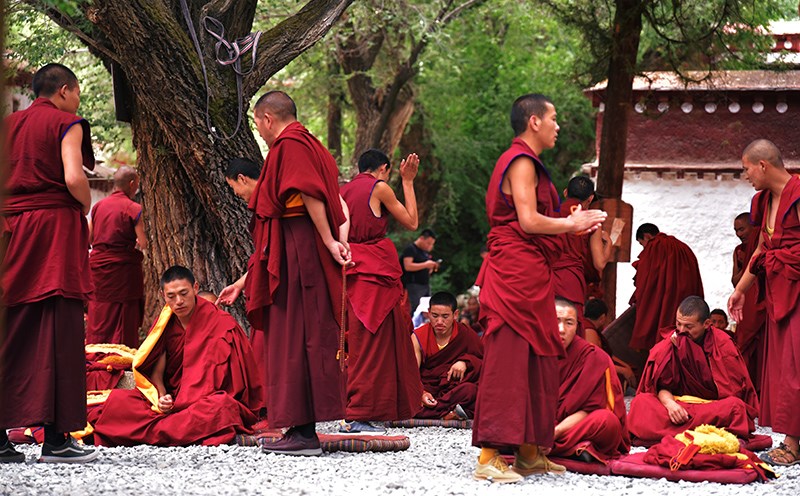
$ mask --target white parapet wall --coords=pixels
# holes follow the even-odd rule
[[[676,179],[673,174],[665,174],[660,178],[654,173],[642,173],[637,177],[630,177],[626,174],[622,198],[634,207],[633,234],[641,223],[649,222],[657,225],[661,232],[674,236],[689,245],[697,256],[703,281],[706,300],[711,308],[722,308],[727,312],[726,304],[731,292],[732,252],[739,242],[733,231],[733,220],[740,212],[749,211],[750,202],[755,192],[751,185],[743,179],[734,179],[731,174],[724,174],[715,178],[713,174],[703,179],[697,179],[696,175],[689,174],[683,179]],[[618,267],[617,308],[618,315],[628,307],[628,303],[634,289],[633,282],[634,270],[630,263],[620,263]],[[631,261],[636,261],[642,247],[632,239]]]

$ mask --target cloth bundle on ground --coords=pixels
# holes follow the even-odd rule
[[[181,446],[193,444],[215,445],[233,442],[236,433],[249,433],[264,405],[261,380],[245,334],[232,317],[202,298],[198,298],[190,322],[184,330],[168,306],[164,308],[137,354],[133,364],[137,390],[113,390],[101,408],[90,411],[90,422],[94,420],[94,440],[96,444],[108,446],[147,444],[165,446]],[[174,407],[167,415],[158,410],[159,393],[152,381],[154,366],[165,351],[168,356],[164,372],[164,383],[174,400]]]
[[[117,387],[125,372],[132,370],[132,365],[136,350],[120,344],[89,344],[85,346],[86,362],[86,391],[108,390]]]
[[[406,436],[401,435],[391,436],[359,435],[342,435],[318,434],[322,451],[327,452],[377,452],[404,451],[410,447],[410,439]],[[266,442],[272,442],[281,438],[281,430],[271,430],[253,435],[241,434],[236,436],[236,444],[240,446],[260,446]]]

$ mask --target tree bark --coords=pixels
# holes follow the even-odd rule
[[[189,7],[203,54],[209,85],[205,86],[201,65],[178,2],[161,0],[95,0],[80,4],[85,19],[82,25],[54,8],[44,11],[59,24],[77,34],[108,65],[111,60],[117,62],[129,80],[133,92],[132,127],[143,191],[143,217],[150,247],[145,262],[148,319],[156,314],[160,305],[154,303],[159,275],[172,264],[180,264],[192,269],[201,287],[216,293],[244,273],[253,244],[246,230],[250,217],[244,203],[235,196],[225,182],[223,172],[230,157],[247,157],[257,161],[261,159],[259,148],[247,123],[248,102],[258,89],[276,72],[322,37],[352,0],[310,0],[299,12],[261,35],[255,70],[243,80],[241,125],[238,134],[227,140],[216,139],[206,126],[207,91],[210,123],[223,134],[232,134],[237,123],[239,103],[235,76],[231,68],[216,63],[214,52],[214,39],[202,27],[201,18],[206,15],[219,19],[226,26],[226,37],[232,40],[247,35],[252,25],[257,1],[188,1]],[[244,323],[242,301],[231,312]],[[41,8],[39,2],[31,1],[32,6]],[[242,64],[249,65],[246,56]]]

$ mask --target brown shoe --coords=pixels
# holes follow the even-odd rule
[[[306,438],[300,435],[296,430],[292,428],[287,431],[282,438],[275,441],[262,441],[261,446],[262,451],[266,453],[270,453],[299,456],[318,456],[322,454],[321,446],[318,438],[315,433],[314,438]]]
[[[566,467],[552,462],[542,453],[540,452],[537,458],[531,461],[526,459],[519,454],[516,455],[513,467],[516,472],[523,476],[527,476],[537,474],[552,473],[558,475],[564,474],[566,471]]]
[[[488,480],[494,483],[513,483],[521,481],[523,477],[513,469],[508,466],[504,459],[500,455],[496,455],[487,463],[482,465],[479,461],[473,474],[474,479],[479,480]]]

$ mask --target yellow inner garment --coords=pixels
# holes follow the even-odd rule
[[[152,329],[145,340],[139,348],[133,361],[133,373],[136,386],[149,401],[152,405],[151,409],[156,412],[162,413],[158,407],[159,394],[157,388],[150,382],[148,378],[137,370],[145,361],[154,347],[161,337],[172,314],[172,310],[169,306],[165,305]]]

